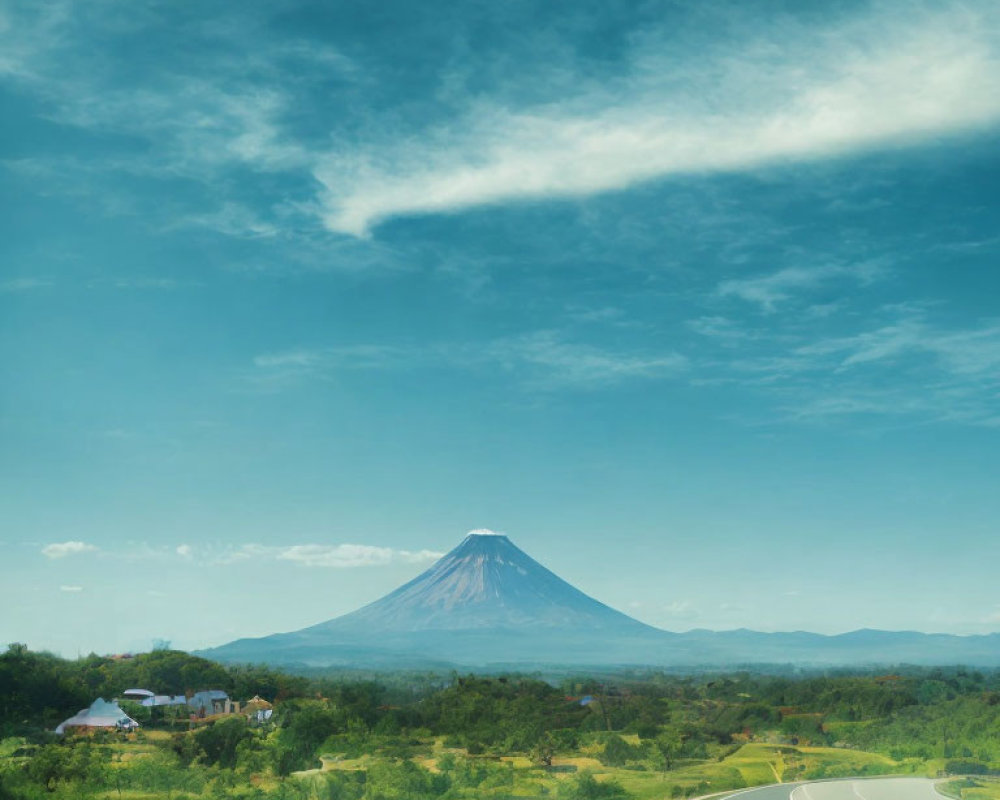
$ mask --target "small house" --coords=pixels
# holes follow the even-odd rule
[[[255,712],[259,710],[271,710],[273,707],[271,703],[261,698],[259,695],[256,695],[244,704],[244,708],[243,706],[245,712]]]
[[[209,714],[224,713],[226,702],[229,699],[227,693],[221,690],[206,690],[195,693],[187,702],[188,706],[194,711],[204,716]]]
[[[177,695],[173,696],[167,695],[154,695],[142,701],[142,706],[153,707],[174,706],[187,705],[188,701],[185,695]]]

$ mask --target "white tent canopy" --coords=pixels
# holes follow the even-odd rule
[[[67,728],[79,727],[98,728],[111,728],[125,730],[132,730],[138,728],[139,724],[122,711],[116,702],[108,702],[99,697],[89,708],[82,710],[72,717],[64,721],[55,729],[56,733],[63,734]]]

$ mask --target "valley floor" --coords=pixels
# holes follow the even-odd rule
[[[633,798],[643,800],[710,797],[746,800],[941,800],[927,776],[935,767],[929,762],[898,762],[881,755],[840,748],[748,743],[723,756],[678,762],[669,769],[654,770],[638,762],[610,768],[597,758],[600,747],[592,745],[552,759],[550,767],[542,767],[524,754],[478,756],[445,744],[442,736],[420,741],[419,752],[403,760],[378,752],[351,758],[325,753],[316,768],[294,772],[286,778],[247,769],[227,771],[195,762],[185,767],[163,758],[162,751],[177,736],[161,730],[151,732],[99,742],[77,741],[66,748],[65,759],[86,761],[79,777],[90,785],[46,780],[37,768],[21,794],[9,793],[10,798],[90,797],[111,800],[183,800],[232,798],[298,800],[338,799],[359,796],[381,800],[407,800],[424,794],[409,794],[407,787],[420,774],[448,778],[442,785],[444,798],[573,798]],[[985,780],[955,779],[944,784],[946,795],[961,800],[1000,800],[999,785]],[[21,766],[31,772],[30,761],[40,757],[23,740],[7,739],[0,746],[0,770],[9,773]],[[851,780],[804,784],[801,777],[821,774],[851,776]],[[915,777],[852,779],[870,772],[910,773]],[[626,736],[625,740],[638,747],[638,738]],[[363,796],[351,790],[365,785]],[[92,750],[103,751],[99,759]]]
[[[540,767],[525,755],[474,757],[459,748],[447,748],[439,737],[425,742],[428,753],[413,759],[414,763],[434,773],[442,773],[441,764],[461,763],[481,766],[493,777],[492,786],[478,785],[464,797],[542,797],[567,794],[580,775],[588,774],[598,783],[619,786],[628,796],[642,800],[658,798],[694,798],[708,795],[721,797],[735,788],[782,784],[773,799],[769,790],[759,795],[747,793],[747,800],[782,800],[859,800],[857,793],[843,798],[824,791],[816,795],[805,793],[790,797],[792,790],[804,776],[859,776],[882,773],[931,775],[935,764],[913,760],[897,762],[883,755],[841,748],[796,746],[762,743],[746,743],[732,752],[705,759],[685,759],[662,771],[637,763],[614,767],[602,764],[598,757],[601,746],[582,747],[576,754],[554,757],[550,768]],[[331,772],[366,772],[378,764],[379,756],[367,755],[350,759],[330,754],[322,757],[322,767],[297,773],[296,777],[307,782]],[[860,800],[896,800],[883,792]],[[628,743],[639,747],[638,736],[622,736]],[[913,779],[930,786],[927,777]]]
[[[173,651],[159,651],[125,660],[91,657],[70,662],[13,645],[0,659],[0,800],[227,800],[529,800],[725,800],[922,800],[937,800],[930,787],[953,800],[1000,800],[1000,672],[982,674],[963,669],[824,675],[620,673],[595,677],[567,676],[558,681],[515,675],[382,674],[378,676],[294,675],[259,667],[225,667]],[[51,732],[58,722],[96,697],[115,697],[123,688],[141,684],[175,694],[197,686],[215,685],[238,697],[263,697],[274,707],[271,717],[235,712],[192,718],[132,704],[130,711],[143,727],[131,733],[111,730],[59,737]]]

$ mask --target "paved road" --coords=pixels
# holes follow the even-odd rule
[[[803,783],[794,783],[743,790],[724,796],[722,800],[813,800],[944,800],[935,790],[933,780],[922,778],[878,778],[874,779],[850,779]]]

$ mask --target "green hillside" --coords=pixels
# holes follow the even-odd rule
[[[421,800],[425,798],[690,798],[761,784],[827,778],[896,774],[965,776],[944,784],[955,800],[999,800],[994,774],[1000,773],[1000,674],[961,670],[907,670],[894,675],[844,674],[792,676],[758,674],[692,675],[637,673],[552,677],[412,674],[301,676],[268,669],[223,666],[171,650],[122,659],[91,656],[71,662],[14,645],[0,656],[0,800],[47,798],[333,798],[347,800]],[[51,729],[99,696],[110,700],[132,686],[176,695],[218,688],[240,703],[257,696],[274,709],[266,721],[245,712],[196,714],[126,705],[142,725],[137,732],[102,730],[56,737]]]

